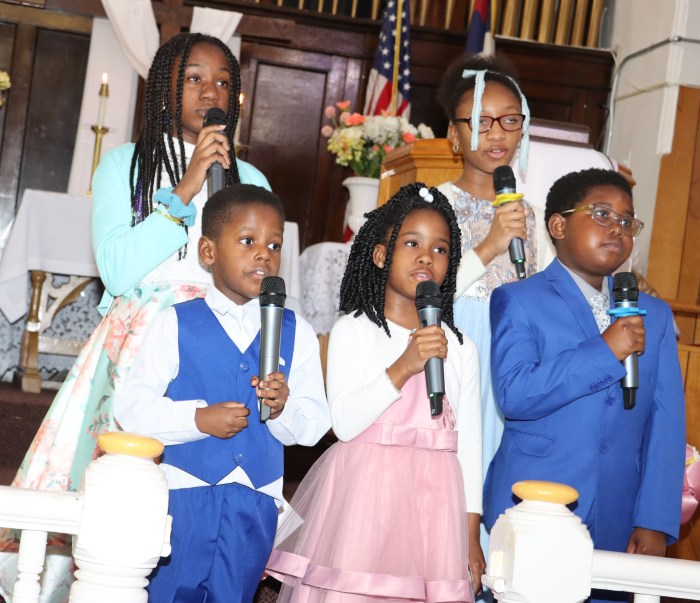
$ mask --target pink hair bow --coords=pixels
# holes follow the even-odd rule
[[[681,525],[687,523],[691,519],[697,508],[700,501],[700,455],[696,449],[690,445],[686,445],[686,467],[682,492]]]

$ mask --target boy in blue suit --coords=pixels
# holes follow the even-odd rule
[[[495,289],[490,306],[492,330],[492,369],[499,405],[506,419],[502,441],[488,471],[484,491],[484,521],[489,531],[501,513],[517,502],[510,488],[519,480],[548,480],[569,484],[579,491],[579,499],[571,508],[587,526],[597,549],[663,556],[667,545],[677,539],[680,521],[685,442],[685,414],[684,395],[671,311],[665,302],[640,292],[638,306],[647,311],[646,317],[632,316],[610,320],[605,311],[599,311],[597,323],[595,301],[603,294],[606,308],[610,308],[611,275],[630,256],[633,239],[644,225],[635,218],[630,186],[622,176],[612,171],[591,169],[562,176],[552,187],[547,198],[545,219],[558,256],[544,271],[519,282]],[[635,408],[624,410],[620,380],[627,374],[621,362],[635,352],[639,354],[639,384]]]
[[[156,317],[124,385],[114,396],[115,416],[123,429],[155,437],[166,445],[161,464],[170,488],[169,513],[173,518],[171,555],[157,566],[149,586],[149,601],[155,603],[220,602],[251,603],[271,551],[282,497],[283,445],[295,444],[314,445],[330,427],[330,416],[324,392],[318,341],[310,325],[287,309],[283,313],[279,372],[257,377],[260,343],[260,308],[258,299],[262,278],[278,274],[285,216],[280,200],[266,189],[238,183],[213,195],[204,206],[199,252],[200,261],[210,268],[214,285],[204,297],[175,305]],[[261,424],[257,397],[272,409],[269,420]]]

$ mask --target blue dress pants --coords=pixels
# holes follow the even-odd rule
[[[171,556],[162,560],[151,575],[148,589],[149,603],[251,603],[272,549],[278,512],[273,498],[239,484],[220,485],[170,490],[169,513],[172,517]]]

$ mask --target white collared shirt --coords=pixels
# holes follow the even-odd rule
[[[173,400],[163,395],[179,370],[178,326],[175,308],[169,308],[156,316],[144,338],[143,345],[124,383],[116,391],[113,399],[115,417],[124,430],[156,438],[167,445],[191,442],[210,437],[197,429],[194,419],[196,409],[208,405],[206,400]],[[310,325],[297,314],[294,352],[288,383],[290,395],[283,411],[276,419],[265,422],[271,434],[284,445],[299,444],[312,446],[330,429],[330,417],[325,395],[319,352],[318,340]],[[247,349],[260,331],[260,308],[258,298],[243,305],[236,304],[212,286],[205,297],[205,301],[234,344],[241,350]],[[161,467],[165,472],[170,490],[208,485],[206,483],[176,467],[163,463]],[[241,468],[237,467],[218,484],[237,483],[253,488],[249,478]],[[257,490],[282,501],[282,478]]]

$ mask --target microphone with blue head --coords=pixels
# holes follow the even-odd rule
[[[638,308],[639,291],[636,275],[630,272],[619,272],[613,276],[613,282],[612,295],[615,307],[607,313],[618,318],[628,316],[644,316],[647,312]],[[636,402],[636,393],[639,386],[638,363],[638,354],[634,352],[624,359],[623,365],[627,373],[621,382],[624,409],[629,410],[634,409]]]

